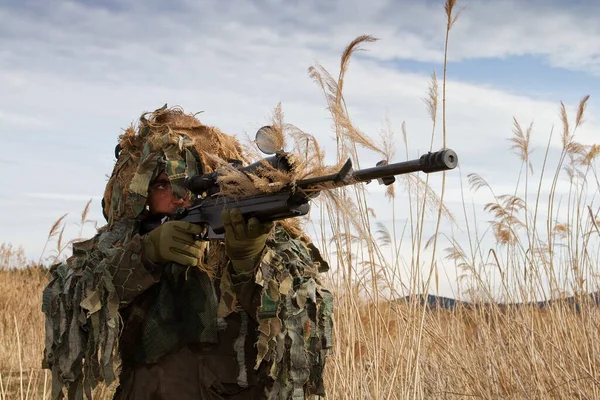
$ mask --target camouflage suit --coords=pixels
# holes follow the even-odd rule
[[[198,137],[222,139],[222,133],[200,124],[195,118],[163,108],[152,114],[149,121],[143,116],[137,133],[127,132],[121,137],[121,153],[104,197],[104,210],[109,222],[93,239],[73,244],[73,254],[66,262],[51,266],[50,281],[43,294],[43,311],[46,316],[46,348],[44,352],[44,366],[52,370],[53,399],[62,398],[64,387],[72,399],[90,398],[93,389],[101,380],[108,384],[115,380],[115,369],[121,369],[115,399],[253,399],[302,399],[311,394],[324,395],[322,376],[326,356],[332,346],[332,296],[321,285],[318,275],[328,267],[316,248],[301,235],[278,223],[270,236],[256,269],[243,273],[233,270],[221,241],[206,241],[204,256],[200,264],[206,267],[186,267],[173,263],[155,265],[142,257],[142,238],[162,222],[146,213],[143,206],[148,184],[160,170],[167,171],[175,192],[179,177],[192,175],[210,167],[200,148],[192,145]],[[234,158],[221,146],[219,156]],[[137,165],[132,173],[128,163]]]

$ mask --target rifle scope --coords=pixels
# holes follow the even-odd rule
[[[210,195],[215,193],[218,191],[217,180],[219,174],[215,172],[196,176],[190,178],[186,178],[185,183],[186,187],[192,192],[196,194],[201,194],[206,193]],[[245,167],[237,167],[237,169],[245,173],[251,173],[256,174],[261,166],[269,165],[272,167],[281,171],[287,172],[292,169],[288,154],[283,152],[279,152],[274,155],[263,159]],[[231,160],[229,164],[236,166],[242,163],[236,160]]]

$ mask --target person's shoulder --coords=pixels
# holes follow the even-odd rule
[[[296,229],[290,229],[284,225],[277,225],[274,230],[267,243],[270,250],[285,259],[289,260],[291,254],[300,259],[305,263],[314,266],[318,272],[325,272],[329,270],[329,265],[322,256],[320,251],[313,243],[308,236],[301,231]]]
[[[65,264],[72,268],[76,268],[82,259],[93,258],[93,254],[98,251],[103,252],[116,247],[121,247],[123,243],[137,231],[138,227],[137,221],[130,219],[125,219],[115,222],[110,226],[106,225],[97,229],[97,233],[92,238],[82,238],[72,243],[72,255],[66,260]]]
[[[116,247],[120,247],[134,235],[138,233],[139,229],[140,221],[136,219],[122,219],[111,224],[98,229],[98,233],[95,238],[96,240],[96,246],[101,250],[105,251]]]

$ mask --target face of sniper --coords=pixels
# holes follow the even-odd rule
[[[189,207],[191,204],[191,199],[189,194],[183,198],[176,196],[173,192],[172,184],[171,183],[166,172],[162,172],[157,178],[150,183],[148,193],[147,205],[150,213],[155,214],[174,215],[177,209],[183,207]]]

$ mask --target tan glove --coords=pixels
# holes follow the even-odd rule
[[[262,223],[256,218],[252,218],[246,223],[239,209],[230,209],[222,211],[222,219],[225,230],[225,240],[226,252],[232,263],[235,270],[241,272],[246,272],[253,269],[259,261],[258,259],[264,248],[270,232],[274,225],[272,222]]]
[[[142,243],[144,254],[149,261],[158,264],[162,264],[168,262],[173,262],[187,266],[194,266],[198,264],[198,260],[202,255],[200,241],[196,241],[192,235],[202,234],[202,227],[185,221],[168,221],[144,236]]]

